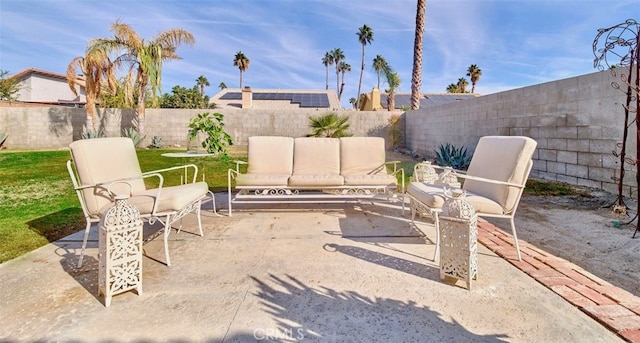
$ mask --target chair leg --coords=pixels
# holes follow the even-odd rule
[[[171,229],[171,215],[168,215],[165,222],[164,235],[164,241],[165,255],[167,267],[171,265],[169,253],[168,242],[168,237],[170,233]]]
[[[434,220],[434,224],[436,233],[436,238],[434,256],[433,261],[435,262],[438,256],[439,251],[440,247],[439,248],[440,242],[440,238],[439,221],[439,217],[438,212],[435,211],[431,213]]]
[[[203,236],[203,231],[201,221],[201,202],[203,201],[199,201],[196,209],[196,213],[198,224],[200,236]],[[214,214],[215,212],[215,200],[213,200],[214,205]],[[211,198],[213,199],[213,197]]]
[[[510,221],[511,227],[517,253],[518,260],[521,261],[521,254],[518,240],[515,225],[513,216],[512,218],[511,216]]]
[[[82,248],[77,267],[80,268],[82,267],[83,259],[86,247],[88,241],[88,237],[90,232],[91,225],[91,221],[87,218],[86,217],[86,222],[87,222],[85,230]]]

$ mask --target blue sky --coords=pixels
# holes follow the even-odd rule
[[[342,105],[348,107],[348,98],[356,96],[361,62],[361,45],[357,39],[358,28],[365,24],[373,28],[374,40],[366,49],[362,91],[369,91],[378,83],[370,61],[377,55],[382,55],[401,76],[400,92],[410,92],[412,65],[416,0],[238,0],[182,1],[150,0],[126,1],[100,0],[1,0],[0,5],[0,69],[13,74],[30,67],[62,73],[74,57],[83,55],[87,43],[94,38],[111,36],[110,25],[118,19],[130,25],[144,38],[153,38],[158,32],[173,28],[181,28],[193,33],[197,42],[192,46],[182,46],[177,50],[182,59],[166,62],[163,73],[163,92],[170,92],[173,86],[193,87],[196,77],[204,75],[212,85],[206,89],[208,95],[216,94],[221,81],[231,88],[239,87],[239,70],[232,65],[235,52],[242,51],[250,60],[250,66],[243,76],[243,85],[255,88],[308,89],[325,89],[325,68],[320,61],[326,52],[338,47],[343,50],[353,72],[347,73]],[[640,21],[640,0],[427,0],[422,85],[422,92],[445,92],[446,86],[465,76],[468,65],[475,64],[483,70],[476,88],[476,93],[487,94],[594,72],[592,44],[598,29],[612,26],[631,18]],[[335,70],[330,68],[329,85],[335,89]]]

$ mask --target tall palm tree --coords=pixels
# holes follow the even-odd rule
[[[414,45],[413,68],[412,77],[411,110],[419,109],[420,105],[420,94],[421,82],[422,66],[423,44],[423,40],[425,21],[426,0],[417,0],[416,21]]]
[[[96,103],[105,85],[114,93],[117,86],[117,82],[114,70],[114,65],[105,51],[99,50],[87,50],[85,57],[75,57],[70,63],[67,68],[66,75],[67,82],[73,93],[77,96],[78,92],[76,86],[85,87],[86,104],[85,107],[87,114],[85,128],[86,131],[96,131],[95,123],[96,111]],[[83,76],[78,76],[81,70]]]
[[[217,86],[222,90],[223,90],[227,88],[228,88],[226,84],[223,82],[219,82],[221,83]]]
[[[207,78],[203,75],[200,75],[196,80],[196,86],[197,84],[200,88],[200,92],[203,97],[204,97],[204,87],[206,86],[210,86],[210,84]]]
[[[388,111],[393,111],[395,108],[395,91],[399,88],[401,81],[398,73],[390,71],[386,73],[387,82],[390,88],[384,91],[387,93],[387,107]]]
[[[464,78],[459,78],[457,84],[457,88],[458,86],[459,93],[466,93],[466,88],[468,85],[468,81]]]
[[[333,57],[330,51],[328,51],[322,59],[322,64],[325,66],[326,70],[326,90],[328,90],[329,86],[328,82],[329,68],[328,70],[329,65],[333,65],[334,64]]]
[[[361,91],[361,87],[363,74],[365,66],[365,46],[373,41],[374,37],[373,31],[371,27],[368,27],[366,24],[359,28],[358,34],[357,32],[358,37],[358,41],[361,43],[362,47],[361,69],[360,74],[358,89],[358,100]],[[359,108],[359,100],[356,107]]]
[[[373,59],[372,66],[375,71],[376,71],[377,77],[377,87],[379,90],[380,86],[380,82],[381,76],[383,74],[387,75],[386,74],[391,71],[391,69],[384,57],[380,55],[378,55]]]
[[[242,78],[243,72],[244,72],[249,68],[250,60],[240,51],[238,51],[235,56],[234,59],[233,65],[239,68],[240,72],[240,88],[242,88]]]
[[[114,59],[114,65],[119,66],[128,66],[129,70],[125,79],[125,89],[126,99],[129,103],[133,103],[134,93],[137,97],[137,105],[136,109],[138,132],[144,136],[145,103],[148,94],[153,103],[157,103],[161,90],[162,65],[165,60],[181,59],[176,53],[177,47],[181,44],[193,44],[195,40],[192,34],[182,29],[172,29],[158,33],[155,37],[149,40],[142,39],[132,27],[118,20],[110,27],[115,37],[111,38],[100,38],[92,40],[88,49],[89,53],[118,53],[124,50],[124,54]]]
[[[472,85],[471,93],[475,93],[475,86],[477,82],[482,74],[481,70],[477,65],[473,64],[468,67],[466,76],[469,76],[471,81]]]
[[[346,72],[351,72],[351,65],[343,61],[339,63],[339,67],[338,67],[341,74],[341,83],[340,90],[338,96],[340,100],[345,85],[344,78]]]
[[[345,56],[343,52],[340,48],[336,48],[329,52],[331,53],[332,58],[334,63],[336,67],[336,93],[338,93],[338,97],[340,101],[340,99],[339,92],[340,94],[339,75],[340,71],[339,68],[340,62],[345,59]]]

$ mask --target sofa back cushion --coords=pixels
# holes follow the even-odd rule
[[[340,140],[336,138],[295,137],[293,165],[293,174],[306,175],[340,175]]]
[[[248,138],[248,165],[247,174],[268,174],[291,175],[293,168],[293,152],[294,140],[292,137],[270,136],[254,136]]]
[[[532,164],[531,160],[538,142],[528,137],[520,136],[486,136],[480,138],[467,172],[468,175],[522,185],[526,183]],[[489,198],[504,207],[506,213],[510,213],[518,203],[520,195],[520,189],[503,185],[492,184],[468,179],[464,183],[463,188],[471,192]]]
[[[131,193],[139,193],[146,190],[138,160],[136,151],[131,139],[126,137],[110,137],[108,138],[85,139],[72,142],[69,147],[79,180],[80,185],[94,185],[126,178],[132,186]],[[88,212],[93,215],[98,214],[103,207],[112,202],[112,198],[107,191],[107,186],[98,186],[83,189],[83,195]],[[129,194],[130,190],[126,184],[116,184],[110,190],[115,194]]]
[[[363,175],[369,175],[381,173],[386,173],[385,160],[385,142],[383,138],[379,137],[340,137],[341,160],[340,163],[341,171],[341,175],[352,175],[356,174]]]

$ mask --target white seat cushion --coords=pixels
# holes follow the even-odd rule
[[[340,186],[344,185],[344,179],[341,175],[333,174],[309,174],[301,175],[293,174],[289,179],[289,186],[296,187],[320,187],[324,186],[328,187],[333,186]]]
[[[255,136],[248,139],[248,161],[247,174],[263,174],[286,175],[291,175],[293,168],[293,149],[294,139],[290,137],[272,136]]]
[[[290,174],[238,174],[235,180],[236,184],[236,187],[262,186],[271,187],[283,187],[287,186]]]
[[[385,155],[386,151],[384,138],[379,137],[340,137],[340,174],[344,176],[351,175],[361,175],[386,174]]]
[[[208,191],[208,186],[206,182],[196,182],[177,186],[163,187],[160,194],[160,199],[156,213],[180,211],[192,203],[204,197]],[[155,197],[157,193],[157,189],[150,189],[134,195],[128,199],[129,203],[136,206],[142,215],[151,214],[153,208]]]
[[[467,174],[471,176],[524,185],[530,168],[531,159],[536,148],[537,142],[529,137],[519,136],[485,136],[480,139],[473,155]],[[518,188],[467,179],[462,187],[469,192],[480,195],[501,204],[508,212],[512,211],[519,199],[520,190]]]
[[[326,138],[300,137],[295,138],[293,164],[293,175],[340,175],[340,140],[336,138]]]
[[[444,185],[439,185],[427,184],[420,182],[411,182],[407,189],[407,194],[408,194],[426,206],[433,209],[441,209],[443,206],[446,199],[444,195]],[[489,214],[504,214],[503,209],[499,204],[492,200],[467,191],[466,198],[474,207],[477,213],[481,215],[482,213]]]
[[[377,174],[369,175],[348,175],[344,176],[344,184],[348,186],[397,186],[397,180],[395,176],[381,173]]]

